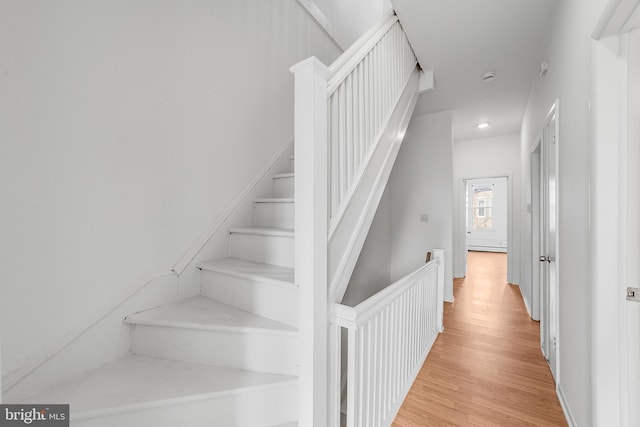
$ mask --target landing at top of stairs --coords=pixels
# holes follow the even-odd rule
[[[154,326],[165,326],[189,329],[243,332],[248,333],[252,332],[291,335],[297,335],[297,330],[290,326],[238,309],[203,296],[198,296],[127,316],[124,323]]]

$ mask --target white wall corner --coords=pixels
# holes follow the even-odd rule
[[[425,71],[421,72],[420,77],[420,82],[419,89],[420,93],[434,90],[434,70]]]

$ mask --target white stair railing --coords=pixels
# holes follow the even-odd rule
[[[350,307],[337,303],[332,303],[330,333],[337,356],[340,352],[342,327],[347,330],[347,410],[346,415],[347,427],[383,427],[390,426],[400,406],[412,384],[437,336],[443,330],[442,313],[444,283],[443,268],[443,251],[437,251],[436,259],[354,307]],[[330,425],[340,425],[340,393],[335,389],[330,404]],[[330,374],[332,387],[339,385],[342,368],[335,367]]]
[[[363,166],[367,164],[376,142],[380,141],[380,136],[406,83],[416,66],[416,58],[396,16],[391,14],[373,37],[349,61],[339,59],[328,68],[331,75],[328,85],[328,123],[330,218],[330,234],[339,220],[361,174]]]
[[[291,72],[295,74],[295,116],[294,127],[296,166],[295,193],[295,281],[300,291],[299,317],[300,355],[300,425],[327,426],[328,318],[328,303],[341,300],[368,231],[417,100],[419,71],[416,58],[396,16],[392,10],[329,67],[313,56],[291,67]]]

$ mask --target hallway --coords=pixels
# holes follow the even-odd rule
[[[506,253],[469,252],[467,277],[454,282],[455,304],[445,304],[444,318],[445,332],[439,336],[393,423],[393,427],[426,426],[565,426],[566,422],[556,395],[550,371],[540,351],[539,324],[529,318],[518,288],[506,283]]]

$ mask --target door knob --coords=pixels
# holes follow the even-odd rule
[[[550,257],[542,255],[539,257],[539,261],[542,262],[551,262],[551,261]]]

